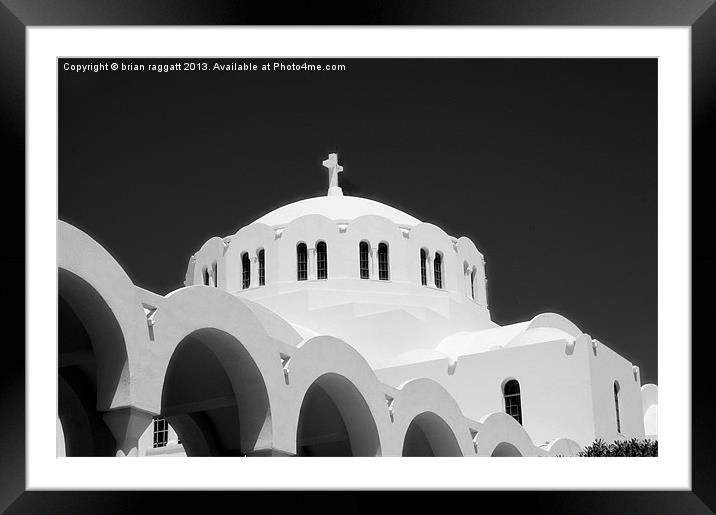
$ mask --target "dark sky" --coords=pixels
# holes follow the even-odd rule
[[[655,59],[532,59],[354,60],[304,60],[310,63],[343,63],[348,70],[339,72],[70,72],[59,72],[59,217],[89,233],[116,258],[136,284],[162,294],[181,287],[189,257],[212,235],[227,236],[271,209],[299,199],[325,194],[328,176],[320,161],[335,150],[345,170],[340,177],[344,192],[385,202],[443,228],[449,235],[470,237],[485,256],[491,313],[497,324],[520,322],[544,311],[558,312],[641,367],[642,383],[657,381],[657,63]]]

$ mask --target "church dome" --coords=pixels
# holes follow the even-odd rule
[[[343,194],[337,176],[342,170],[334,153],[322,163],[329,172],[327,195],[293,202],[271,211],[229,236],[210,238],[190,260],[184,284],[213,286],[255,302],[290,322],[303,339],[318,335],[329,335],[350,341],[373,366],[383,366],[394,358],[427,360],[429,355],[445,358],[448,354],[435,349],[436,342],[454,333],[480,331],[495,327],[489,316],[483,256],[469,238],[451,236],[439,227],[378,201]],[[421,349],[417,355],[408,353]]]
[[[254,223],[260,223],[272,226],[284,226],[301,216],[313,214],[322,215],[332,220],[339,221],[349,221],[367,215],[377,215],[388,219],[398,225],[405,226],[414,226],[422,222],[416,218],[395,208],[377,201],[359,197],[334,195],[317,197],[301,200],[278,208],[257,219]]]

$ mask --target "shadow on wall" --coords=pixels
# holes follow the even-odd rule
[[[58,273],[58,414],[63,431],[66,456],[113,456],[116,448],[114,438],[102,418],[102,408],[107,409],[126,371],[127,355],[122,332],[112,312],[100,295],[87,282],[70,272],[60,269]]]
[[[329,373],[319,377],[307,390],[300,410],[297,434],[297,456],[380,456],[381,452],[377,428],[369,407],[357,388],[347,379],[337,374]]]
[[[202,329],[192,333],[183,339],[176,348],[169,362],[162,391],[162,414],[176,431],[188,456],[239,456],[251,453],[271,443],[259,440],[271,437],[263,432],[270,427],[270,411],[267,391],[260,371],[248,352],[232,335],[216,329]]]
[[[507,442],[502,442],[496,446],[491,455],[491,457],[522,457],[522,455],[518,449],[514,445]]]
[[[424,412],[413,419],[406,432],[402,453],[404,457],[450,457],[463,456],[459,445],[451,428],[441,417],[431,412]]]

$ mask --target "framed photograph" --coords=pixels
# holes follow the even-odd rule
[[[81,11],[70,1],[60,13],[31,5],[3,7],[4,59],[9,155],[15,156],[26,186],[26,344],[6,377],[7,413],[20,422],[3,432],[9,512],[124,512],[132,504],[167,506],[167,494],[128,493],[139,490],[202,490],[197,509],[217,490],[531,490],[527,501],[547,512],[570,511],[707,512],[714,502],[709,416],[694,407],[709,404],[700,347],[692,346],[691,271],[692,169],[709,157],[705,130],[712,122],[715,11],[708,2],[657,14],[636,8],[621,19],[575,5],[547,14],[518,7],[421,10],[408,17],[383,4],[380,17],[332,20],[292,27],[264,12],[246,17],[238,5],[224,6],[222,16],[194,5],[169,19],[160,1],[137,11]],[[693,260],[708,266],[708,247]]]

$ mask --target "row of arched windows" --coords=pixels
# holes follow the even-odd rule
[[[377,275],[379,280],[390,280],[389,248],[387,243],[381,242],[377,248],[377,263],[372,266],[372,253],[370,243],[364,240],[359,243],[359,278],[364,279],[370,279],[376,273],[372,269],[377,265]],[[435,252],[431,265],[429,251],[425,248],[420,248],[420,275],[421,285],[426,286],[430,283],[428,272],[432,274],[432,284],[439,289],[444,289],[444,260],[442,252]],[[316,264],[316,279],[321,280],[328,279],[328,253],[326,241],[318,241],[315,246]],[[297,281],[309,280],[309,265],[308,248],[305,242],[301,242],[296,245]],[[249,289],[252,283],[251,260],[249,252],[242,252],[241,257],[241,289]],[[265,249],[257,249],[258,286],[264,286],[266,282],[265,269]],[[217,263],[215,262],[209,267],[203,267],[203,283],[208,286],[217,286]],[[465,262],[465,269],[470,285],[468,293],[471,299],[475,299],[474,285],[476,273],[476,267],[469,268]]]
[[[316,276],[318,280],[323,280],[328,279],[328,255],[327,244],[323,241],[316,242]],[[297,281],[303,281],[308,279],[308,250],[307,245],[303,242],[299,242],[296,247]],[[359,242],[359,274],[361,279],[370,279],[371,275],[370,258],[370,244],[366,241]],[[388,245],[383,242],[378,245],[377,253],[378,261],[377,265],[378,269],[378,280],[390,280]]]
[[[316,256],[316,277],[320,280],[328,280],[328,257],[327,244],[323,241],[318,241],[315,248]],[[305,242],[299,242],[296,247],[297,281],[308,280],[309,268],[308,248]],[[389,280],[390,276],[388,245],[383,242],[378,245],[377,255],[378,280]],[[361,279],[369,279],[371,275],[370,256],[371,252],[369,242],[361,241],[359,245],[359,263]],[[240,256],[241,270],[240,268],[241,288],[246,289],[250,288],[252,283],[251,258],[248,252],[243,252]],[[202,276],[203,284],[207,286],[217,286],[217,263],[215,262],[209,267],[204,267]],[[258,286],[264,286],[266,282],[265,257],[265,250],[262,248],[257,251],[258,277]]]

